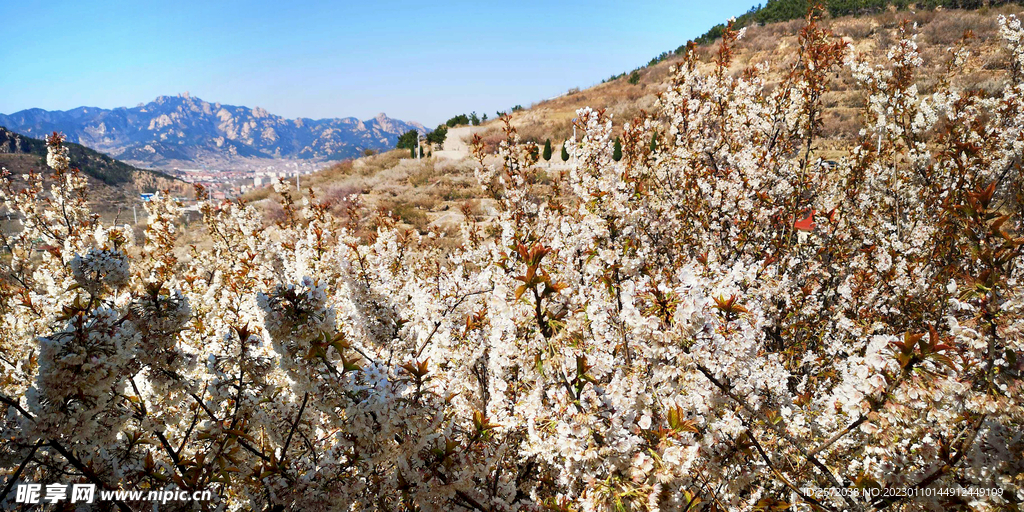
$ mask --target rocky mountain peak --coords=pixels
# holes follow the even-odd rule
[[[288,120],[262,109],[207,102],[186,92],[171,96],[160,96],[146,104],[130,108],[105,109],[81,107],[67,111],[24,110],[10,115],[0,114],[0,124],[31,137],[40,137],[53,131],[65,132],[70,142],[80,143],[124,160],[156,168],[172,168],[190,163],[214,165],[239,158],[341,159],[359,156],[365,149],[384,150],[393,147],[399,135],[413,128],[426,134],[422,125],[390,118],[383,112],[366,122],[353,118],[304,119]]]

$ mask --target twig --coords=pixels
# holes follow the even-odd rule
[[[288,435],[282,450],[281,458],[282,464],[285,460],[294,434],[300,422],[310,394],[307,391],[304,395],[302,403],[293,423],[292,427]]]
[[[3,503],[4,500],[13,488],[15,483],[18,479],[23,471],[34,456],[37,450],[44,442],[43,440],[39,440],[33,447],[28,455],[11,476],[0,495],[0,503]]]

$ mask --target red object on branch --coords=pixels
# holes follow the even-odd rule
[[[794,223],[794,227],[798,230],[805,231],[812,231],[816,225],[814,222],[814,216],[817,210],[811,209],[807,211],[807,215],[805,218],[798,220]]]

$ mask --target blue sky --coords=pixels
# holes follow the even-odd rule
[[[58,111],[81,106],[109,108],[133,105],[186,91],[207,101],[263,108],[284,117],[372,117],[379,112],[433,126],[458,113],[474,111],[489,113],[559,95],[572,87],[587,87],[610,75],[640,66],[662,51],[673,49],[718,23],[749,10],[751,0],[687,1],[493,2],[375,2],[201,1],[127,2],[86,1],[8,2],[3,6],[4,44],[0,46],[0,114],[35,107]]]

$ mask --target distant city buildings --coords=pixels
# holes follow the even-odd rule
[[[243,194],[249,191],[272,185],[280,180],[292,181],[298,176],[315,172],[323,167],[324,163],[296,161],[277,162],[272,166],[255,166],[251,168],[238,170],[222,170],[202,168],[198,169],[177,169],[167,172],[189,183],[202,185],[214,199],[229,199]]]

